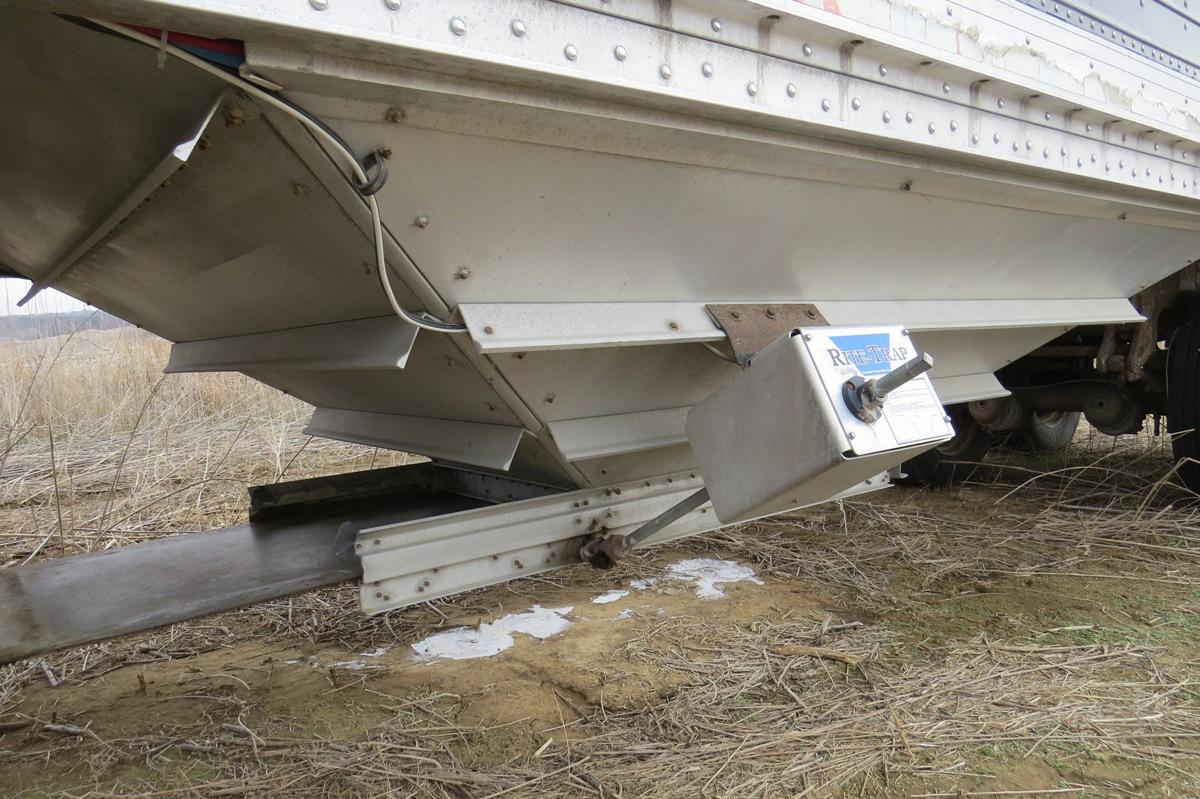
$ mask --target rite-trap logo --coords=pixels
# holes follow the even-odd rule
[[[881,333],[835,336],[829,338],[837,347],[827,350],[833,366],[855,366],[865,377],[884,375],[891,370],[893,362],[908,360],[908,348],[904,346],[891,347],[889,333]]]

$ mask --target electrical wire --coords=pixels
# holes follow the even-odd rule
[[[178,47],[124,26],[88,17],[89,22],[126,37],[167,53],[212,75],[297,120],[318,138],[344,157],[354,176],[358,188],[373,186],[378,181],[368,177],[366,169],[344,140],[324,124],[292,103],[258,87],[221,67]],[[376,266],[381,286],[393,311],[405,321],[419,328],[436,332],[459,333],[468,330],[464,324],[448,322],[404,308],[397,300],[388,277],[382,221],[375,195],[371,192],[364,195],[371,216],[376,254]]]

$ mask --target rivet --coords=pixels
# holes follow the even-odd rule
[[[320,11],[325,10],[328,4],[327,0],[309,0],[310,6],[314,9]]]
[[[973,145],[977,145],[980,139],[979,135],[976,133],[971,134],[971,142]]]
[[[461,36],[465,34],[467,28],[465,20],[459,17],[455,17],[450,20],[450,30],[456,35]]]
[[[811,57],[813,53],[813,49],[812,45],[808,43],[803,43],[802,49],[803,55],[807,57]]]
[[[811,341],[813,338],[812,334],[806,333],[803,336],[803,337],[805,341]]]
[[[1019,151],[1019,143],[1015,141],[1012,144],[1012,150],[1015,152]]]
[[[1090,155],[1090,160],[1092,163],[1096,163],[1097,159],[1097,157],[1094,153]]]
[[[847,438],[851,440],[855,438],[855,434],[853,431],[849,431],[848,433],[847,431]]]
[[[465,279],[469,278],[472,273],[470,267],[463,266],[458,269],[456,273],[457,278],[465,280]]]
[[[390,10],[399,10],[401,5],[400,0],[384,0],[384,5]]]
[[[566,58],[571,61],[575,61],[578,56],[578,50],[573,44],[567,44],[564,48],[563,53]]]
[[[1154,143],[1153,148],[1157,152],[1160,148],[1158,143]]]
[[[667,322],[667,328],[673,331],[678,331],[680,328],[680,324],[676,321],[671,320]]]
[[[714,71],[713,64],[706,62],[702,64],[701,69],[702,75],[705,77],[712,77]]]
[[[861,109],[861,103],[860,99],[856,97],[852,99],[851,104],[852,109],[857,110]]]
[[[948,5],[946,9],[946,13],[949,17],[953,15],[953,8],[949,6]]]
[[[1127,140],[1127,134],[1123,133],[1121,135],[1121,141],[1124,142]]]
[[[491,325],[483,327],[483,332],[488,335],[494,334],[494,329]]]
[[[935,124],[931,122],[928,126],[928,132],[933,135],[936,131],[936,129]]]
[[[956,131],[958,127],[958,123],[954,120],[950,121],[949,126],[951,131]]]
[[[997,144],[1001,142],[1001,138],[999,133],[994,133],[993,136],[993,142]]]
[[[789,83],[786,88],[786,92],[789,97],[795,97],[797,93],[797,87],[793,84]]]
[[[414,221],[415,226],[423,229],[428,227],[430,223],[430,217],[426,215],[422,215],[417,217]]]
[[[660,66],[659,73],[661,77],[665,80],[669,80],[671,78],[672,72],[670,65],[665,63]]]
[[[714,16],[711,21],[711,27],[714,32],[719,32],[723,29],[723,25],[720,19]]]
[[[912,112],[908,111],[905,115],[906,122],[911,123],[914,121],[914,116]]]
[[[821,102],[821,107],[823,111],[828,112],[831,107],[830,101],[827,99],[823,99]]]
[[[1030,140],[1026,140],[1025,144],[1025,148],[1027,151],[1031,151],[1033,146],[1031,141]]]
[[[1111,165],[1108,163],[1106,163],[1105,166],[1105,170],[1106,172],[1111,171]]]
[[[1050,121],[1052,118],[1052,114],[1049,112],[1045,112],[1044,117],[1046,121]]]
[[[524,23],[518,19],[514,19],[512,22],[510,27],[513,34],[518,37],[522,37],[526,35],[527,29]]]
[[[1077,168],[1082,167],[1083,162],[1082,159],[1077,159]]]
[[[1119,160],[1118,164],[1118,168],[1123,170],[1125,166],[1125,162],[1123,160]]]
[[[880,64],[878,69],[880,76],[886,76],[888,71],[886,65]]]
[[[1158,175],[1158,181],[1159,185],[1164,183],[1164,179],[1162,175]]]
[[[884,123],[890,123],[892,117],[891,116],[890,112],[885,110],[882,114],[882,119]]]
[[[617,45],[613,50],[613,54],[615,59],[619,61],[624,61],[627,57],[627,52],[625,48],[621,45]]]
[[[1092,127],[1091,123],[1087,123],[1086,125],[1085,123],[1085,131],[1087,132],[1091,132],[1092,128]]]
[[[756,96],[758,92],[758,86],[753,82],[747,82],[746,89],[747,93],[751,96]]]
[[[1060,148],[1060,155],[1065,156],[1067,155],[1068,151],[1069,150],[1065,147],[1061,147],[1063,148]]]
[[[997,104],[999,108],[1003,108],[1005,104],[1003,98],[998,98],[997,103]]]
[[[1043,158],[1049,158],[1050,152],[1048,148],[1044,148],[1043,151]]]

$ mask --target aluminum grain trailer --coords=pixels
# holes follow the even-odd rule
[[[1129,298],[1200,258],[1200,185],[1196,25],[1177,1],[859,0],[59,0],[5,3],[0,4],[0,267],[55,288],[175,341],[167,372],[236,370],[315,405],[310,434],[428,455],[432,464],[254,489],[247,525],[0,572],[0,656],[9,659],[359,576],[368,614],[586,559],[602,564],[639,545],[888,485],[899,464],[951,441],[955,408],[1009,394],[994,373],[1072,329],[1140,322]]]

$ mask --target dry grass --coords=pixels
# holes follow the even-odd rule
[[[649,552],[606,574],[578,568],[368,620],[358,613],[353,588],[340,587],[16,665],[0,670],[0,780],[21,778],[22,796],[456,797],[581,796],[713,797],[790,796],[1196,796],[1200,695],[1200,503],[1162,478],[1169,464],[1162,440],[1147,435],[1118,442],[1084,431],[1071,451],[1043,460],[1002,452],[967,488],[952,492],[897,490],[720,532],[688,543],[689,550],[752,562],[768,586],[743,598],[612,627],[611,647],[589,660],[571,658],[570,632],[558,648],[529,646],[443,680],[434,666],[418,672],[400,655],[367,672],[276,668],[282,652],[348,652],[411,641],[433,630],[494,613],[498,601],[518,607],[661,572],[661,557]],[[10,563],[231,522],[243,515],[245,484],[391,463],[372,451],[301,436],[306,407],[233,375],[159,377],[162,343],[125,331],[77,338],[53,361],[58,342],[35,344],[0,362],[6,392],[0,410],[13,442],[0,475],[0,543]],[[124,689],[135,673],[180,681],[175,695]],[[509,716],[484,713],[497,691],[519,685],[528,690]],[[313,723],[323,713],[338,719],[331,727]],[[113,696],[111,709],[87,700]]]

